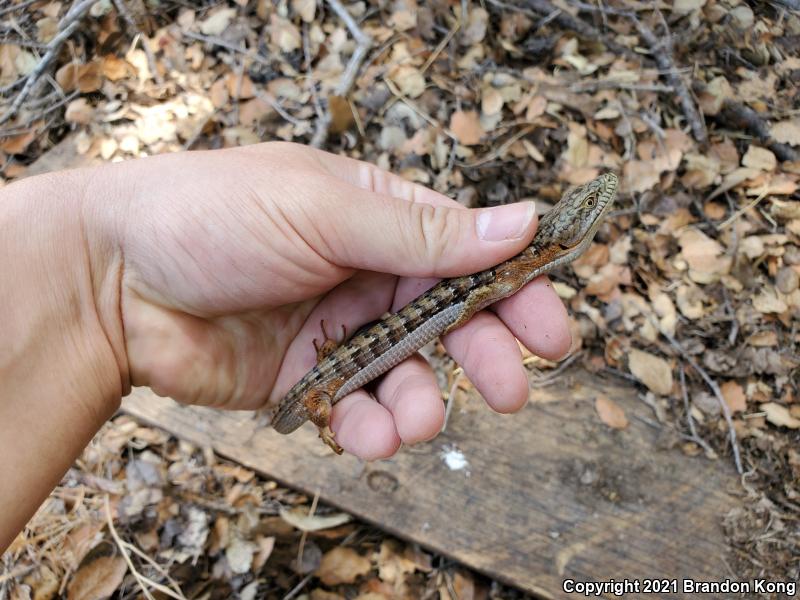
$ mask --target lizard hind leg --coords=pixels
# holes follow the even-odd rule
[[[320,325],[324,339],[320,345],[316,338],[312,341],[317,357],[317,362],[320,362],[335,351],[341,343],[345,341],[347,337],[346,327],[342,324],[342,342],[338,342],[334,339],[330,338],[326,332],[324,319],[320,321]]]
[[[327,445],[337,454],[342,454],[343,450],[335,440],[335,434],[330,427],[330,422],[332,407],[331,397],[325,390],[313,389],[308,392],[303,401],[306,410],[310,421],[317,426],[319,432],[319,436],[323,441]]]

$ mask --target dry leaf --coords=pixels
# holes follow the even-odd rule
[[[528,102],[525,116],[526,120],[532,120],[544,114],[547,107],[547,100],[542,96],[535,96]]]
[[[102,60],[102,72],[103,76],[112,81],[117,81],[123,79],[133,72],[130,64],[125,60],[112,55],[107,55]]]
[[[743,388],[735,381],[727,381],[720,386],[720,390],[725,401],[732,413],[733,412],[742,412],[746,410],[746,397]]]
[[[771,126],[770,134],[776,141],[794,146],[800,146],[800,119],[796,118],[795,119],[787,120],[775,123]]]
[[[595,401],[595,409],[603,423],[614,429],[623,429],[627,427],[629,423],[624,411],[619,405],[605,395],[599,395]]]
[[[471,10],[466,26],[462,32],[461,41],[463,45],[468,46],[476,44],[484,39],[487,29],[489,14],[485,9],[478,7]]]
[[[632,349],[628,356],[628,362],[631,373],[650,390],[657,394],[663,395],[667,395],[671,393],[673,385],[672,369],[667,361],[659,357],[637,349]]]
[[[109,597],[121,584],[127,569],[126,561],[121,556],[104,556],[90,562],[79,569],[72,578],[67,588],[67,600],[100,600]]]
[[[65,119],[69,122],[84,125],[88,124],[91,121],[94,114],[94,109],[85,98],[81,97],[69,103],[65,112]]]
[[[300,48],[302,44],[302,38],[299,29],[290,21],[281,17],[277,13],[272,13],[270,17],[271,29],[271,41],[278,46],[283,53],[290,53]]]
[[[280,512],[280,516],[289,524],[300,530],[309,532],[332,528],[348,522],[353,518],[349,515],[344,513],[336,513],[329,515],[322,516],[318,515],[308,515],[308,511],[301,508],[296,510],[290,510],[281,508]]]
[[[480,122],[479,114],[475,111],[457,111],[452,114],[449,127],[451,131],[459,142],[464,145],[474,145],[479,143],[485,132]]]
[[[215,108],[221,108],[227,105],[230,97],[227,85],[225,78],[220,78],[212,84],[209,90],[209,97],[212,103]]]
[[[754,308],[760,312],[765,314],[772,313],[784,313],[788,308],[787,304],[779,297],[774,289],[770,287],[763,287],[758,294],[753,296],[752,303]]]
[[[425,91],[425,79],[421,72],[416,68],[410,65],[402,65],[392,70],[390,77],[393,82],[398,86],[402,94],[411,98],[417,98]]]
[[[793,417],[785,406],[775,403],[767,403],[761,404],[760,409],[766,413],[766,419],[774,425],[786,427],[790,429],[796,429],[800,428],[800,419]]]
[[[25,152],[28,147],[36,138],[37,134],[35,130],[32,129],[24,133],[15,136],[11,136],[5,139],[0,142],[0,150],[9,154],[20,154]]]
[[[209,36],[220,36],[228,26],[237,12],[235,8],[221,8],[200,23],[200,30],[202,34]]]
[[[500,113],[504,104],[504,100],[501,93],[496,89],[490,87],[485,89],[482,94],[481,103],[481,110],[484,115],[494,115]]]
[[[336,585],[344,583],[350,584],[355,582],[357,578],[366,574],[371,570],[371,562],[351,548],[338,546],[323,555],[321,562],[316,572],[316,576],[326,585]]]
[[[347,99],[341,96],[333,95],[328,97],[329,109],[331,116],[331,122],[328,130],[333,134],[342,133],[350,128],[355,122],[353,111]]]
[[[47,44],[58,32],[58,18],[46,17],[36,21],[37,31],[37,40],[41,43]]]
[[[291,2],[292,10],[301,17],[304,22],[309,23],[313,23],[316,9],[316,0],[292,0]]]
[[[687,227],[681,232],[678,242],[681,247],[680,256],[685,260],[689,267],[689,275],[692,280],[698,283],[710,283],[718,280],[721,275],[726,274],[730,271],[732,260],[730,256],[724,255],[724,248],[716,241],[695,227]]]
[[[225,549],[225,555],[232,572],[238,574],[243,574],[250,571],[254,555],[257,550],[257,546],[253,543],[241,539],[235,535]]]
[[[767,172],[774,171],[777,165],[777,160],[774,154],[769,150],[751,144],[742,159],[742,166]]]
[[[672,7],[673,12],[680,14],[686,14],[702,8],[706,4],[706,0],[675,0]]]

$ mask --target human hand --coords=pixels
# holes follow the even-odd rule
[[[108,308],[102,320],[122,366],[123,380],[184,402],[233,409],[256,409],[277,401],[316,363],[312,340],[321,338],[320,321],[325,319],[332,334],[342,324],[350,331],[404,305],[441,277],[458,276],[488,268],[521,251],[533,237],[536,221],[531,203],[468,211],[446,197],[360,162],[292,144],[270,143],[230,150],[167,155],[114,165],[93,172],[85,191],[89,229],[100,233],[89,242],[107,268],[97,305]],[[545,278],[539,278],[519,293],[476,315],[468,324],[444,337],[443,343],[493,409],[503,412],[517,411],[527,399],[528,386],[515,336],[535,354],[554,359],[563,356],[570,344],[565,309]],[[415,356],[392,369],[375,387],[376,402],[360,389],[335,405],[331,424],[338,443],[350,452],[367,459],[390,456],[404,443],[428,440],[441,429],[444,411],[434,373],[421,357]]]

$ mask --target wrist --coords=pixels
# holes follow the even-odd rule
[[[125,381],[108,334],[103,327],[99,309],[113,294],[106,285],[108,259],[98,260],[91,252],[94,236],[85,220],[82,193],[87,179],[78,171],[34,178],[10,185],[0,192],[0,293],[0,422],[0,507],[0,553],[4,550],[104,422],[117,409]]]
[[[121,338],[120,326],[115,326],[114,303],[118,306],[118,292],[113,280],[113,254],[103,255],[103,237],[97,235],[84,196],[91,171],[70,171],[36,177],[13,184],[4,189],[0,198],[1,255],[11,259],[2,267],[0,288],[7,290],[0,297],[0,313],[9,344],[0,347],[0,369],[3,381],[15,381],[20,390],[50,380],[60,400],[75,400],[91,413],[97,427],[114,412],[123,393],[127,392],[127,371],[122,344],[115,344],[115,338]]]

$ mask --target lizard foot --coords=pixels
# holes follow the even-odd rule
[[[325,327],[325,321],[321,319],[320,324],[323,336],[323,340],[321,344],[319,344],[316,338],[312,342],[317,355],[317,362],[320,362],[335,351],[338,347],[340,343],[333,339],[328,337]],[[346,338],[346,327],[342,324],[342,343]]]

